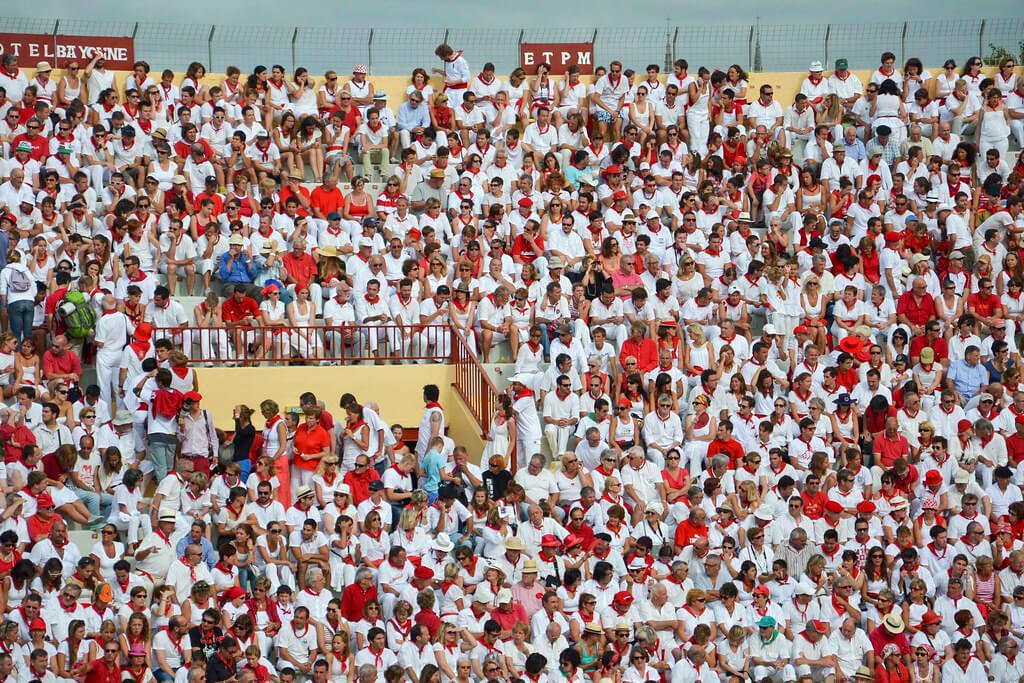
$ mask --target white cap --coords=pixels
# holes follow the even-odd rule
[[[823,72],[823,65],[821,61],[812,61],[809,66],[809,72]]]
[[[499,605],[504,603],[508,603],[512,601],[512,592],[506,588],[502,588],[497,594],[495,598],[495,604]]]

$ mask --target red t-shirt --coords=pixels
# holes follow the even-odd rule
[[[687,519],[678,525],[674,539],[675,546],[684,547],[689,546],[696,537],[708,537],[708,527],[704,525],[700,527],[696,527]]]
[[[26,524],[30,539],[34,539],[43,536],[48,536],[51,528],[54,523],[58,521],[64,521],[60,514],[54,513],[52,517],[47,521],[42,520],[38,514],[30,516],[26,520]]]
[[[212,147],[206,140],[197,137],[194,143],[189,143],[184,140],[180,141],[174,145],[175,154],[182,159],[189,159],[192,145],[197,144],[201,145],[204,150],[203,162],[209,161],[214,155],[214,151]]]
[[[195,208],[198,208],[204,199],[210,199],[214,204],[213,216],[218,217],[224,210],[224,202],[220,194],[215,192],[211,194],[204,191],[195,196]]]
[[[258,318],[260,314],[258,306],[252,297],[245,296],[240,303],[232,296],[223,302],[222,307],[222,317],[225,322],[238,322],[244,319],[248,315]]]
[[[1015,468],[1022,461],[1024,461],[1024,438],[1016,434],[1011,434],[1006,440],[1008,459],[1011,465]]]
[[[534,252],[534,247],[520,234],[515,238],[512,249],[512,256],[521,258],[524,262],[531,263],[543,254]],[[544,247],[543,238],[538,233],[534,240],[539,248],[543,251]]]
[[[380,475],[371,467],[367,467],[364,471],[364,475],[357,475],[355,470],[350,471],[345,474],[343,481],[350,486],[352,500],[354,505],[358,505],[369,498],[369,486],[371,482],[380,480]]]
[[[991,317],[995,312],[1001,308],[1000,298],[994,294],[986,295],[979,292],[968,296],[967,307],[975,311],[977,315],[985,317]]]
[[[328,191],[321,186],[314,189],[310,196],[311,207],[316,208],[325,219],[328,214],[334,211],[340,212],[341,208],[344,204],[344,196],[339,187],[335,187],[333,191]]]
[[[291,280],[296,284],[306,284],[317,275],[317,265],[313,258],[309,253],[305,253],[300,257],[296,257],[293,252],[289,251],[281,257],[282,264]]]
[[[719,453],[725,453],[730,459],[730,469],[735,469],[745,456],[744,450],[740,443],[734,439],[727,441],[722,441],[716,438],[710,443],[707,454],[708,461]]]
[[[93,662],[89,671],[85,677],[85,683],[121,683],[122,675],[122,670],[119,663],[108,664],[102,657]]]
[[[933,340],[929,341],[926,336],[915,336],[911,342],[910,347],[910,357],[919,357],[922,349],[928,347],[934,351],[935,355],[935,363],[948,358],[948,343],[944,338],[940,337]]]
[[[4,447],[4,461],[6,465],[20,460],[22,455],[22,447],[25,445],[36,445],[37,443],[34,433],[26,425],[14,425],[4,424],[0,426],[0,442],[2,442]]]
[[[294,192],[289,185],[283,186],[279,192],[279,202],[280,210],[284,212],[285,203],[288,198],[294,196],[303,195],[307,200],[311,200],[310,190],[300,185],[299,193]],[[301,216],[308,216],[309,212],[303,208],[300,202],[296,215]]]
[[[826,495],[820,491],[815,495],[810,494],[803,490],[800,495],[804,503],[804,515],[813,520],[820,519],[823,515],[824,511],[824,507],[828,499]]]
[[[60,356],[53,353],[51,348],[44,353],[42,364],[44,374],[58,374],[63,375],[72,374],[81,379],[82,371],[81,364],[77,355],[69,348]]]
[[[11,150],[15,149],[20,142],[25,141],[29,142],[32,146],[33,150],[29,155],[31,159],[44,163],[49,155],[49,143],[46,137],[38,134],[31,139],[26,133],[22,133],[14,138],[10,144]]]

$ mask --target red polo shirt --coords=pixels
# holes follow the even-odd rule
[[[884,432],[876,436],[873,445],[873,452],[879,459],[879,463],[883,468],[888,469],[892,467],[895,460],[901,457],[906,458],[909,456],[910,450],[909,444],[906,438],[898,433],[894,438],[889,439]]]
[[[362,475],[358,475],[355,470],[347,472],[344,476],[343,481],[350,486],[352,500],[354,505],[358,505],[362,502],[370,497],[369,486],[371,482],[380,480],[380,476],[375,469],[371,467],[367,467]]]
[[[948,358],[948,343],[944,338],[940,337],[930,341],[924,335],[920,336],[915,336],[911,342],[910,347],[910,357],[919,357],[921,350],[927,347],[932,349],[935,354],[935,361],[938,362]]]
[[[307,252],[297,257],[293,252],[289,251],[281,257],[282,264],[291,280],[298,284],[308,284],[317,274],[317,266],[312,256]]]
[[[259,309],[254,299],[250,297],[245,296],[240,303],[232,296],[223,302],[222,307],[222,314],[224,322],[238,322],[244,319],[248,315],[259,318]]]
[[[911,290],[903,294],[899,299],[897,306],[897,315],[905,315],[910,322],[915,325],[923,326],[930,320],[936,318],[936,313],[934,301],[932,297],[925,293],[919,303],[915,298]]]

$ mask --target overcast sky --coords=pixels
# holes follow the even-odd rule
[[[782,2],[734,0],[728,3],[684,2],[669,0],[586,0],[579,2],[551,2],[547,0],[521,0],[517,2],[479,2],[475,0],[418,1],[378,0],[371,2],[339,2],[335,0],[306,0],[291,7],[276,0],[252,0],[217,2],[206,0],[134,0],[129,3],[106,1],[57,0],[41,5],[25,2],[7,4],[0,14],[7,16],[32,17],[36,12],[48,17],[126,21],[164,21],[174,23],[228,22],[247,25],[271,24],[282,20],[288,25],[378,26],[383,28],[495,26],[525,28],[583,25],[600,27],[662,25],[669,16],[674,22],[743,23],[759,15],[763,23],[853,23],[891,19],[901,21],[908,18],[886,16],[893,4],[887,1],[789,0]],[[1020,0],[986,0],[982,3],[968,3],[951,0],[938,0],[928,4],[925,19],[1022,16]],[[903,7],[922,10],[922,4],[904,3]]]

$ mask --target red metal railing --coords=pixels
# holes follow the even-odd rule
[[[255,366],[264,363],[290,363],[314,365],[343,365],[365,362],[449,362],[452,356],[453,332],[448,325],[351,325],[338,326],[294,326],[284,327],[258,326],[179,328],[156,328],[152,339],[169,338],[183,349],[192,364],[222,364]]]
[[[482,437],[488,438],[492,418],[498,403],[499,392],[479,361],[474,341],[468,339],[459,331],[453,328],[451,332],[453,340],[452,357],[451,361],[455,368],[455,377],[454,388],[469,410],[477,424]],[[515,457],[507,466],[515,473]]]

